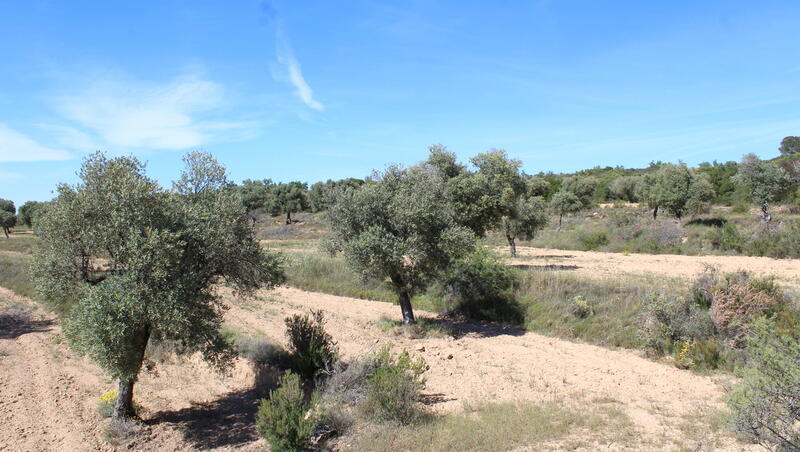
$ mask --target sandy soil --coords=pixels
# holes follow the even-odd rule
[[[518,257],[514,259],[507,259],[510,264],[537,268],[570,271],[582,276],[593,277],[605,277],[623,274],[650,274],[671,277],[692,278],[698,275],[708,265],[714,266],[725,272],[732,272],[740,270],[746,270],[758,275],[774,275],[781,284],[797,289],[800,288],[800,259],[776,259],[764,257],[736,256],[693,256],[664,254],[656,255],[631,253],[631,254],[522,247],[517,247]],[[498,248],[498,252],[507,253],[507,248]]]
[[[444,413],[487,402],[508,401],[544,401],[557,403],[588,414],[602,406],[622,411],[631,425],[621,430],[585,433],[609,449],[673,449],[714,445],[720,450],[741,450],[745,447],[722,432],[706,428],[706,418],[720,409],[724,382],[648,360],[633,352],[568,342],[514,329],[505,329],[474,323],[454,325],[456,337],[413,339],[383,331],[377,324],[381,317],[399,318],[399,309],[394,305],[282,288],[271,292],[261,292],[257,300],[238,300],[225,293],[232,305],[225,318],[228,325],[245,333],[263,335],[284,343],[284,317],[293,313],[322,308],[327,314],[329,331],[337,341],[346,359],[392,344],[425,358],[429,365],[427,390],[433,411]],[[97,396],[114,387],[97,367],[71,353],[61,341],[62,336],[52,317],[38,309],[28,316],[1,325],[0,346],[8,355],[0,358],[0,450],[18,451],[51,450],[114,450],[103,438],[104,422],[97,413]],[[141,436],[121,449],[148,450],[257,450],[264,446],[253,429],[255,407],[260,396],[253,388],[254,375],[248,366],[240,361],[228,376],[219,375],[194,358],[156,367],[156,371],[143,373],[135,393],[146,426]],[[32,302],[3,290],[0,296],[30,307]],[[702,433],[686,437],[688,427]],[[552,449],[564,448],[564,443],[547,444]],[[420,311],[419,316],[433,316]]]

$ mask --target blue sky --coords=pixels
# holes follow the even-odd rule
[[[0,198],[48,200],[57,182],[76,182],[76,172],[84,155],[98,148],[116,154],[135,154],[148,162],[149,173],[166,184],[178,174],[184,151],[200,148],[213,152],[229,169],[233,179],[270,178],[277,181],[362,177],[390,162],[411,164],[426,157],[428,144],[443,143],[464,159],[495,146],[523,160],[526,172],[575,170],[600,165],[644,166],[652,160],[676,161],[737,160],[746,152],[773,157],[782,136],[800,134],[800,1],[613,2],[609,1],[296,1],[33,1],[0,3]]]

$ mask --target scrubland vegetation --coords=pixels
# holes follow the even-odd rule
[[[528,265],[518,246],[627,253],[800,257],[800,217],[797,212],[800,161],[790,139],[777,159],[765,162],[750,154],[740,162],[702,164],[698,168],[655,162],[645,169],[597,168],[568,175],[522,173],[522,163],[499,149],[476,155],[467,167],[442,146],[431,146],[429,159],[409,168],[390,166],[364,180],[350,179],[313,184],[262,181],[229,182],[224,169],[208,153],[188,153],[185,170],[170,190],[149,179],[138,159],[94,154],[83,163],[79,185],[59,185],[56,199],[46,203],[25,203],[18,211],[12,202],[0,199],[0,218],[7,240],[0,240],[0,286],[37,301],[59,315],[69,347],[98,364],[119,386],[99,398],[99,412],[112,419],[109,440],[123,443],[140,429],[133,390],[143,368],[162,355],[196,355],[224,372],[237,357],[248,360],[261,376],[267,368],[281,375],[259,403],[254,427],[275,452],[328,445],[343,450],[506,450],[561,440],[581,430],[596,434],[591,443],[575,437],[571,447],[591,447],[613,443],[599,431],[611,428],[616,439],[635,436],[629,418],[614,406],[581,413],[566,401],[513,403],[485,401],[455,413],[438,413],[426,403],[426,374],[435,364],[409,351],[385,347],[347,358],[326,326],[326,311],[312,311],[285,317],[286,345],[225,329],[225,313],[230,304],[217,289],[232,289],[238,300],[253,299],[258,290],[283,284],[309,291],[399,304],[399,317],[380,320],[384,333],[457,338],[471,325],[486,324],[522,335],[527,330],[548,336],[638,352],[688,372],[737,376],[727,400],[726,425],[742,439],[783,450],[800,450],[800,348],[800,306],[794,294],[771,277],[742,271],[726,273],[710,267],[692,280],[638,274],[582,277],[556,265]],[[33,227],[34,234],[13,234],[21,226]],[[415,309],[437,314],[418,321]]]

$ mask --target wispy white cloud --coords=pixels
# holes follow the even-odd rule
[[[44,123],[40,123],[35,125],[43,130],[50,132],[58,143],[65,148],[77,151],[84,152],[92,151],[100,149],[104,147],[88,134],[73,127],[61,125]]]
[[[158,84],[127,80],[117,77],[102,77],[71,93],[55,98],[55,108],[65,118],[74,122],[78,127],[60,127],[61,137],[74,145],[105,144],[113,148],[177,150],[201,146],[213,141],[226,131],[247,127],[252,124],[243,122],[215,120],[211,115],[224,106],[225,91],[223,85],[191,75],[176,78],[166,83]]]
[[[0,162],[46,161],[51,160],[64,160],[68,159],[72,156],[65,150],[49,148],[40,144],[28,136],[14,130],[4,124],[0,123]],[[8,176],[6,172],[6,181]]]
[[[319,102],[313,98],[313,92],[303,76],[299,62],[295,57],[291,48],[287,40],[279,32],[278,37],[278,62],[285,67],[289,81],[295,88],[295,93],[308,107],[318,111],[324,111],[324,106]]]

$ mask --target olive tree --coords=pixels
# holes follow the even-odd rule
[[[272,188],[272,194],[271,203],[269,209],[274,216],[282,213],[286,213],[286,224],[292,224],[291,214],[308,209],[308,205],[307,184],[295,181],[296,182],[282,183]]]
[[[441,144],[429,147],[429,157],[422,165],[431,169],[445,182],[445,195],[452,207],[456,223],[469,228],[476,236],[483,237],[488,230],[499,226],[506,209],[501,198],[502,190],[502,185],[486,171],[482,172],[472,172],[467,170],[465,166],[458,163],[455,154],[446,150]]]
[[[715,195],[712,185],[704,175],[697,173],[681,161],[679,164],[666,164],[660,165],[659,169],[643,176],[639,184],[638,197],[653,210],[653,218],[656,219],[659,209],[662,208],[679,219],[688,213],[700,213],[708,209]]]
[[[537,232],[546,226],[548,220],[546,208],[546,203],[543,198],[538,196],[529,198],[521,197],[517,199],[511,212],[502,219],[502,230],[509,244],[511,256],[516,258],[516,239],[521,238],[524,240],[529,240],[533,238]]]
[[[800,153],[800,136],[788,136],[783,138],[780,145],[779,150],[782,155],[791,155]]]
[[[518,235],[531,239],[535,232],[543,227],[538,221],[545,214],[544,201],[539,197],[529,197],[528,193],[538,188],[531,185],[520,170],[523,162],[508,157],[505,150],[493,149],[487,152],[479,154],[471,159],[474,166],[478,168],[478,174],[486,180],[486,195],[484,200],[485,210],[497,216],[489,223],[493,226],[499,224],[508,243],[511,255],[516,257],[516,239]],[[540,212],[533,212],[532,209],[540,209]]]
[[[335,190],[327,216],[332,231],[326,246],[333,252],[342,252],[348,265],[364,278],[388,279],[397,293],[404,324],[415,323],[411,299],[414,293],[421,290],[474,248],[475,235],[467,228],[456,223],[453,207],[446,198],[444,181],[432,168],[422,165],[405,169],[394,166],[373,174],[371,182],[356,190]]]
[[[32,228],[37,217],[46,206],[47,202],[30,201],[26,201],[18,210],[18,222]]]
[[[148,344],[167,340],[177,342],[179,353],[200,352],[207,361],[221,368],[228,364],[234,352],[220,332],[225,305],[215,288],[223,282],[241,296],[250,296],[258,287],[271,287],[285,279],[278,257],[265,252],[257,242],[237,191],[229,187],[224,169],[207,153],[189,153],[185,159],[186,169],[171,191],[164,189],[146,175],[144,165],[134,157],[108,157],[100,152],[86,158],[79,173],[80,181],[77,185],[59,184],[55,198],[38,221],[37,230],[43,244],[34,257],[33,270],[38,289],[45,299],[65,314],[64,332],[71,347],[94,360],[119,382],[119,394],[112,414],[116,420],[134,415],[132,404],[133,391]]]
[[[572,192],[564,190],[560,190],[553,195],[550,203],[553,209],[559,216],[558,230],[560,230],[562,226],[562,221],[565,214],[577,212],[583,208],[583,205],[578,197]]]
[[[612,196],[616,199],[623,200],[629,202],[636,202],[638,199],[636,195],[636,192],[639,181],[639,176],[623,176],[617,178],[612,181],[609,187],[609,190]]]
[[[733,177],[734,183],[746,186],[752,201],[762,209],[759,216],[764,223],[770,223],[772,218],[769,212],[769,206],[786,186],[788,179],[787,173],[772,162],[759,159],[755,154],[747,154],[743,158],[739,166],[738,173]]]
[[[6,238],[9,238],[10,229],[16,225],[17,221],[16,212],[16,208],[13,201],[0,198],[0,227],[1,225]]]
[[[594,176],[587,176],[583,177],[579,176],[574,176],[565,178],[560,189],[575,194],[582,204],[583,209],[591,206],[593,202],[593,196],[600,182]]]

